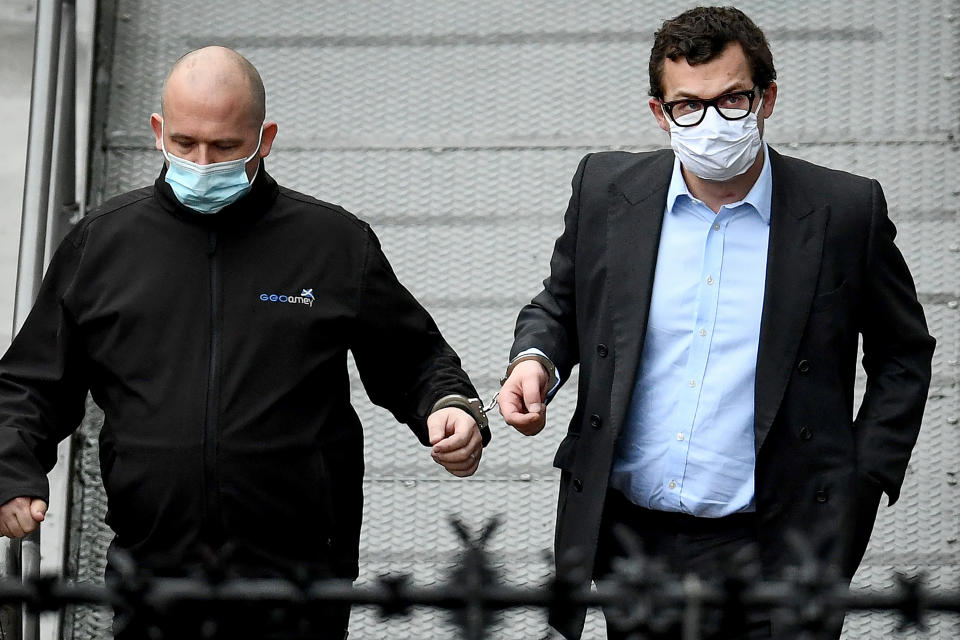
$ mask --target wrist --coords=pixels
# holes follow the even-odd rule
[[[468,398],[461,394],[448,394],[435,402],[431,410],[431,414],[442,409],[449,408],[457,408],[469,414],[474,420],[481,435],[483,446],[487,445],[491,437],[488,420],[482,402],[479,398]]]
[[[537,354],[526,354],[518,356],[511,360],[507,367],[504,375],[499,382],[502,387],[518,365],[525,362],[535,361],[540,364],[547,375],[547,382],[546,389],[549,390],[553,389],[557,381],[557,376],[555,366],[547,357]]]

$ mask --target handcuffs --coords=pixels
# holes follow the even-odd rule
[[[548,373],[548,378],[547,389],[550,390],[556,385],[557,377],[555,365],[545,356],[535,353],[527,353],[529,354],[520,355],[514,358],[508,365],[504,374],[499,381],[501,387],[503,386],[517,365],[525,361],[534,360],[540,363]]]
[[[494,407],[493,401],[489,407],[485,407],[479,398],[468,398],[461,394],[450,394],[440,398],[433,406],[431,413],[446,408],[457,408],[464,411],[474,418],[482,439],[482,445],[485,446],[489,443],[491,436],[488,419],[486,413]]]
[[[451,394],[441,397],[433,406],[431,413],[446,408],[458,408],[464,411],[474,418],[480,432],[483,446],[487,445],[491,439],[491,435],[487,413],[497,406],[498,391],[494,396],[489,405],[485,406],[480,398],[469,398],[461,394]],[[551,389],[555,386],[557,379],[555,366],[549,359],[538,354],[526,354],[514,358],[508,365],[504,374],[499,381],[501,387],[503,386],[516,366],[520,363],[529,360],[535,360],[541,364],[548,373],[548,383],[547,388]]]

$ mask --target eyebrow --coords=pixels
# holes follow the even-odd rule
[[[678,90],[676,99],[698,99],[696,100],[710,99],[734,92],[751,90],[753,87],[742,88],[742,82],[737,81],[710,98],[704,98],[704,97],[685,90]]]
[[[196,138],[187,134],[173,133],[170,136],[170,140],[181,144],[186,143],[196,142]],[[225,138],[223,139],[218,139],[210,141],[210,144],[225,146],[242,144],[244,139],[236,138]]]

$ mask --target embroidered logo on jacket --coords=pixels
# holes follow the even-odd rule
[[[308,289],[304,288],[299,295],[272,294],[264,293],[259,294],[259,299],[264,302],[272,303],[301,304],[311,307],[315,299],[312,288]]]

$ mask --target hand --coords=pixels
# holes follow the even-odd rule
[[[40,522],[44,520],[48,504],[43,500],[36,498],[18,497],[12,499],[0,506],[0,535],[15,538],[21,538],[34,531]]]
[[[427,424],[430,443],[433,445],[432,456],[435,461],[445,467],[448,472],[459,477],[471,476],[478,468],[482,454],[482,439],[475,420],[471,415],[459,408],[449,407],[434,412],[428,417]]]
[[[536,435],[544,428],[546,420],[546,406],[545,401],[549,376],[545,367],[535,360],[526,360],[517,364],[500,390],[498,398],[499,409],[506,422],[523,434],[529,436]]]

